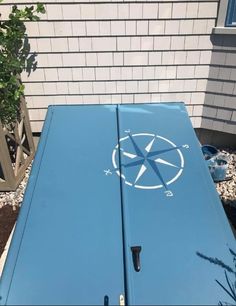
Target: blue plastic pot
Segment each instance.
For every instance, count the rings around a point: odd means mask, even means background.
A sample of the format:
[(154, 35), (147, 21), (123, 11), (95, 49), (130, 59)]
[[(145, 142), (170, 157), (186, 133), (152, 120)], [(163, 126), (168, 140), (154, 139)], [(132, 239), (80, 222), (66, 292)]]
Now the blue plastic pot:
[(213, 146), (209, 145), (203, 145), (202, 147), (202, 151), (208, 167), (212, 177), (215, 182), (221, 181), (225, 179), (228, 166), (228, 162), (219, 155), (219, 152), (217, 148)]
[(203, 145), (202, 148), (202, 152), (204, 156), (205, 160), (209, 160), (213, 157), (215, 157), (218, 153), (219, 152), (217, 148), (213, 146), (209, 145)]
[(226, 174), (228, 166), (228, 164), (226, 160), (220, 159), (215, 159), (215, 163), (214, 164), (210, 170), (212, 177), (215, 182), (224, 180), (226, 178)]

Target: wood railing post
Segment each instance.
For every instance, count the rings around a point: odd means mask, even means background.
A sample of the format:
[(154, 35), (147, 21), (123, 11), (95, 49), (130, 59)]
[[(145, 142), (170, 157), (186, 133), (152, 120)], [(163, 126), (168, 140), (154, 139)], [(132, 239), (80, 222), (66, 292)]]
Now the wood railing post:
[[(35, 150), (32, 133), (29, 120), (28, 111), (26, 107), (25, 99), (22, 96), (21, 101), (21, 109), (20, 114), (21, 118), (10, 128), (5, 126), (0, 122), (0, 164), (2, 175), (0, 178), (0, 191), (11, 191), (15, 190), (23, 178), (26, 170), (32, 160), (34, 156)], [(13, 146), (9, 147), (9, 142), (14, 143), (14, 153), (12, 147)]]

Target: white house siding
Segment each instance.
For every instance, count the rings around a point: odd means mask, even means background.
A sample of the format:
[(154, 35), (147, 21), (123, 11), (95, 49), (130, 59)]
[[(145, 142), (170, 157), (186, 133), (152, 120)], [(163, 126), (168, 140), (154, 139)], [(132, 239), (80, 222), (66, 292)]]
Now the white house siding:
[[(25, 91), (34, 132), (40, 132), (48, 105), (53, 104), (128, 103), (179, 101), (184, 101), (186, 105), (194, 127), (201, 127), (203, 112), (205, 117), (206, 107), (204, 105), (206, 89), (207, 89), (207, 101), (210, 90), (211, 82), (208, 78), (213, 46), (210, 37), (216, 21), (218, 4), (218, 0), (198, 1), (111, 1), (106, 0), (100, 1), (45, 0), (47, 13), (43, 15), (40, 22), (26, 22), (32, 51), (37, 51), (38, 69), (28, 77), (25, 73), (22, 77), (25, 84)], [(13, 1), (6, 1), (0, 5), (3, 20), (7, 15)], [(26, 0), (14, 1), (18, 4), (33, 4), (38, 1)], [(216, 110), (221, 109), (217, 104)]]
[(213, 48), (209, 76), (206, 93), (205, 102), (203, 109), (202, 120), (202, 127), (212, 130), (223, 131), (229, 133), (236, 134), (236, 36), (227, 34), (226, 35), (216, 34), (212, 36)]

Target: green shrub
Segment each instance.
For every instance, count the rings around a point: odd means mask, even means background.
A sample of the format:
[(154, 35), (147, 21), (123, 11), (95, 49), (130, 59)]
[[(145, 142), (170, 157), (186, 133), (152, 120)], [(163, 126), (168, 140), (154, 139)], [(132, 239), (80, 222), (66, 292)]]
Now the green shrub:
[(36, 59), (36, 53), (30, 53), (30, 46), (26, 32), (25, 21), (35, 21), (39, 20), (38, 14), (44, 14), (45, 10), (44, 5), (38, 2), (35, 6), (26, 7), (23, 9), (18, 9), (16, 5), (13, 6), (8, 20), (0, 22), (0, 121), (4, 124), (14, 123), (20, 115), (20, 100), (24, 93), (24, 86), (21, 82), (20, 75), (24, 69), (29, 74), (36, 69), (37, 64)]

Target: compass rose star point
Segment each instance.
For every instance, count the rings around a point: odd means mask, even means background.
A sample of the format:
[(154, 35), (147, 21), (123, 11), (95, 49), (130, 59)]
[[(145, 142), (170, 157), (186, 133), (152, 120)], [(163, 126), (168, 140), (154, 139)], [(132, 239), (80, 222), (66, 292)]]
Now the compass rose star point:
[(136, 184), (136, 183), (142, 176), (147, 169), (147, 167), (143, 164), (142, 164), (139, 171), (134, 183)]
[(154, 162), (166, 165), (177, 168), (179, 168), (179, 167), (163, 159), (159, 158), (158, 158), (154, 160), (156, 161)]
[(150, 143), (145, 147), (145, 151), (149, 153), (152, 147), (155, 140), (155, 136), (151, 141), (152, 142), (148, 142)]
[(137, 155), (127, 152), (123, 151), (123, 153), (122, 151), (123, 155), (129, 158), (133, 159), (137, 157)]

